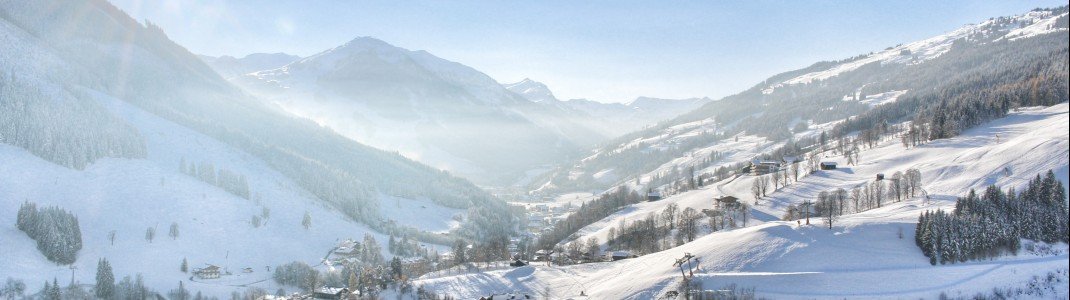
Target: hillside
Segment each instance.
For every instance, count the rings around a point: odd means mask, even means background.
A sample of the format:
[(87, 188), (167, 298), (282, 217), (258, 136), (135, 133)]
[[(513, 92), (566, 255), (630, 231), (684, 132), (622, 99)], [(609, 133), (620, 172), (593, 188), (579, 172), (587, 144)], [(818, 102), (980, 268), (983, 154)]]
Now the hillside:
[[(931, 266), (914, 243), (913, 230), (920, 212), (940, 208), (953, 209), (955, 198), (971, 188), (979, 189), (989, 185), (1021, 188), (1033, 176), (1051, 169), (1065, 185), (1070, 168), (1069, 106), (1065, 103), (1050, 107), (1029, 108), (964, 132), (959, 136), (908, 148), (892, 138), (881, 142), (877, 147), (862, 152), (860, 164), (830, 171), (820, 171), (772, 193), (753, 206), (753, 219), (746, 227), (710, 232), (705, 220), (700, 221), (705, 233), (694, 241), (646, 255), (621, 261), (550, 267), (540, 264), (509, 270), (433, 278), (422, 278), (416, 283), (438, 292), (464, 298), (515, 292), (561, 298), (577, 296), (582, 292), (592, 298), (636, 299), (661, 297), (680, 286), (680, 272), (671, 262), (688, 252), (698, 257), (695, 276), (705, 289), (716, 289), (733, 284), (741, 288), (754, 288), (758, 297), (798, 299), (856, 297), (935, 298), (942, 294), (954, 297), (966, 297), (1000, 288), (1017, 288), (1042, 293), (1022, 297), (1059, 298), (1068, 296), (1068, 250), (1065, 244), (1052, 245), (1050, 250), (1037, 250), (991, 260), (947, 265)], [(863, 212), (844, 215), (830, 231), (819, 217), (812, 218), (813, 225), (799, 225), (794, 221), (778, 221), (787, 206), (811, 199), (820, 191), (842, 187), (849, 189), (872, 180), (876, 174), (908, 169), (919, 168), (929, 200), (919, 196)], [(580, 231), (579, 241), (594, 236), (606, 241), (606, 229), (623, 220), (639, 220), (649, 213), (658, 213), (673, 202), (682, 208), (713, 208), (713, 198), (725, 194), (738, 196), (750, 203), (749, 189), (754, 176), (743, 176), (657, 201), (632, 205)], [(1050, 276), (1058, 281), (1041, 284), (1039, 290), (1029, 290), (1037, 284), (1032, 278)], [(843, 157), (831, 157), (827, 160), (843, 162)], [(603, 244), (603, 251), (613, 250)]]
[[(307, 120), (280, 113), (230, 84), (198, 58), (167, 38), (162, 29), (150, 23), (140, 24), (104, 0), (77, 3), (0, 1), (0, 121), (0, 187), (3, 250), (13, 254), (0, 263), (3, 275), (27, 281), (36, 292), (38, 283), (53, 278), (69, 278), (73, 266), (78, 282), (89, 282), (98, 258), (110, 259), (118, 277), (143, 273), (149, 287), (163, 293), (191, 275), (177, 270), (184, 257), (193, 268), (214, 264), (239, 275), (205, 284), (186, 281), (190, 288), (218, 296), (227, 295), (236, 285), (275, 289), (267, 268), (297, 260), (326, 269), (320, 262), (342, 239), (370, 236), (384, 243), (392, 236), (421, 241), (428, 250), (460, 236), (477, 240), (503, 235), (513, 220), (505, 205), (468, 181), (392, 153), (363, 145)], [(80, 223), (83, 245), (74, 264), (58, 266), (41, 255), (28, 235), (14, 227), (17, 207), (28, 202), (68, 210)], [(181, 234), (176, 240), (166, 236), (172, 222)], [(155, 240), (148, 242), (148, 228), (156, 230)], [(381, 254), (389, 258), (392, 253), (383, 246)], [(306, 216), (311, 220), (307, 230), (302, 224)], [(60, 25), (50, 20), (71, 20)], [(248, 266), (254, 273), (240, 272)]]
[[(1046, 10), (1036, 10), (1022, 15), (995, 18), (976, 24), (970, 24), (941, 35), (837, 61), (820, 62), (806, 68), (775, 75), (747, 90), (704, 105), (669, 121), (613, 139), (583, 158), (564, 164), (532, 183), (530, 188), (550, 192), (565, 192), (605, 188), (635, 178), (684, 155), (740, 135), (758, 136), (773, 142), (790, 141), (794, 149), (783, 149), (771, 156), (794, 155), (817, 143), (834, 142), (845, 136), (866, 131), (880, 130), (886, 125), (913, 119), (927, 126), (926, 137), (939, 138), (950, 136), (1016, 106), (1050, 105), (1067, 100), (1066, 59), (1067, 43), (1066, 7)], [(616, 182), (595, 181), (591, 176), (611, 168), (619, 175)], [(703, 124), (701, 130), (693, 129), (695, 124)]]

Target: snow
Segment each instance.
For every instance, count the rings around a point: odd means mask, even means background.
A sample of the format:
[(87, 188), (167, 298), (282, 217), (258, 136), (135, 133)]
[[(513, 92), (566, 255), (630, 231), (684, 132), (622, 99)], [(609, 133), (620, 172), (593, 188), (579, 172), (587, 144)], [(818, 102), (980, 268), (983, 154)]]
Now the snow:
[(1011, 29), (1001, 28), (996, 19), (987, 20), (979, 24), (969, 24), (944, 34), (883, 50), (858, 59), (838, 64), (827, 69), (804, 74), (769, 86), (761, 90), (766, 95), (774, 92), (776, 88), (789, 85), (807, 84), (828, 79), (859, 68), (870, 63), (918, 64), (936, 58), (949, 51), (956, 40), (964, 39), (979, 33), (986, 35), (1004, 34), (995, 41), (1008, 38), (1012, 41), (1044, 34), (1059, 32), (1065, 32), (1067, 28), (1057, 28), (1053, 26), (1058, 18), (1067, 14), (1054, 15), (1049, 11), (1034, 11), (1022, 15), (1011, 17), (1011, 22), (1015, 24), (1032, 23), (1028, 26)]
[[(118, 278), (143, 272), (148, 286), (162, 292), (175, 287), (178, 281), (186, 281), (187, 288), (222, 297), (244, 285), (259, 287), (273, 291), (278, 288), (265, 268), (297, 260), (318, 266), (324, 254), (344, 238), (360, 238), (368, 232), (384, 243), (387, 238), (325, 206), (286, 177), (268, 167), (264, 162), (206, 136), (160, 118), (103, 94), (93, 93), (111, 110), (139, 129), (147, 141), (148, 159), (102, 159), (81, 171), (61, 167), (45, 161), (21, 149), (0, 143), (0, 207), (5, 207), (0, 223), (13, 225), (0, 226), (0, 240), (4, 241), (4, 259), (0, 259), (0, 277), (22, 278), (35, 291), (40, 282), (57, 278), (62, 282), (70, 281), (71, 269), (47, 261), (35, 247), (35, 242), (14, 227), (16, 208), (24, 201), (36, 202), (40, 206), (57, 205), (75, 214), (80, 220), (84, 245), (75, 264), (75, 281), (92, 283), (97, 258), (108, 258)], [(183, 157), (188, 162), (206, 161), (247, 175), (253, 200), (240, 198), (179, 172), (179, 162)], [(202, 282), (188, 282), (190, 275), (179, 272), (179, 264), (184, 257), (193, 268), (209, 263), (221, 266), (238, 275)], [(416, 214), (421, 219), (400, 219), (407, 224), (426, 224), (425, 228), (447, 228), (441, 217)], [(270, 209), (270, 216), (260, 228), (253, 228), (249, 221), (253, 215), (259, 215), (263, 207)], [(178, 222), (180, 235), (175, 241), (166, 235), (171, 222)], [(151, 244), (143, 239), (147, 227), (156, 227), (157, 236)], [(312, 228), (306, 231), (300, 224), (305, 211), (312, 215)], [(110, 246), (107, 236), (112, 229), (118, 233), (115, 244)], [(254, 273), (241, 273), (244, 267), (253, 267)], [(405, 203), (421, 203), (414, 199)]]
[(898, 91), (893, 91), (870, 95), (868, 95), (863, 99), (860, 100), (861, 103), (869, 105), (871, 107), (882, 105), (895, 102), (901, 96), (909, 90), (900, 90)]
[[(560, 299), (584, 293), (598, 299), (644, 299), (660, 297), (680, 284), (680, 273), (671, 263), (686, 252), (699, 257), (695, 277), (709, 290), (731, 284), (755, 288), (758, 296), (781, 299), (848, 298), (936, 298), (942, 293), (952, 296), (968, 296), (997, 287), (1024, 288), (1054, 271), (1065, 282), (1069, 260), (1067, 244), (1052, 245), (1052, 253), (1022, 251), (1019, 255), (950, 265), (931, 266), (913, 242), (913, 228), (920, 211), (953, 207), (954, 198), (971, 188), (982, 188), (990, 184), (1021, 187), (1034, 175), (1051, 169), (1066, 184), (1070, 162), (1070, 107), (1065, 103), (1050, 107), (1026, 108), (948, 139), (940, 140), (906, 150), (896, 139), (886, 139), (878, 147), (861, 152), (861, 163), (832, 171), (820, 171), (770, 195), (753, 208), (754, 221), (747, 227), (707, 234), (690, 243), (634, 259), (567, 266), (534, 265), (523, 268), (418, 280), (416, 284), (435, 292), (466, 298), (517, 291)], [(797, 204), (825, 189), (849, 188), (872, 179), (876, 173), (887, 173), (917, 167), (922, 173), (924, 188), (934, 200), (928, 202), (919, 197), (843, 217), (831, 231), (818, 218), (812, 226), (777, 220), (788, 204)], [(625, 219), (630, 220), (661, 209), (669, 203), (699, 208), (712, 206), (712, 197), (724, 194), (735, 195), (745, 201), (754, 201), (749, 191), (751, 176), (742, 176), (658, 201), (635, 204), (580, 231), (583, 239)], [(1039, 298), (1067, 298), (1070, 289), (1063, 283)], [(844, 165), (837, 156), (826, 158)]]
[(454, 219), (455, 215), (463, 219), (465, 210), (450, 208), (438, 205), (428, 200), (414, 200), (400, 197), (384, 195), (379, 195), (380, 203), (379, 207), (384, 219), (394, 221), (400, 224), (405, 224), (426, 231), (437, 233), (444, 233), (460, 226), (460, 222)]
[(1039, 20), (1030, 25), (1012, 30), (1005, 35), (1004, 38), (1009, 38), (1010, 41), (1013, 41), (1045, 34), (1067, 31), (1067, 28), (1061, 28), (1055, 27), (1056, 20), (1061, 17), (1067, 17), (1067, 13), (1052, 16), (1050, 13), (1044, 12), (1031, 12), (1026, 16), (1032, 16), (1034, 20), (1040, 19)]

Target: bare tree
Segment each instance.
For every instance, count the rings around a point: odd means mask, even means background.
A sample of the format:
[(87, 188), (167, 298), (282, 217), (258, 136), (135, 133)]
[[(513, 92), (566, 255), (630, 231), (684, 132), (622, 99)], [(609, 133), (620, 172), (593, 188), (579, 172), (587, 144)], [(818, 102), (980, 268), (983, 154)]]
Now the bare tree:
[(903, 192), (903, 176), (902, 172), (897, 171), (891, 176), (889, 189), (894, 192), (897, 202), (902, 201)]
[(698, 212), (693, 208), (687, 206), (680, 214), (679, 223), (680, 232), (682, 232), (686, 238), (688, 242), (693, 241), (697, 234), (697, 222), (700, 216)]
[(761, 198), (762, 194), (760, 179), (760, 178), (757, 177), (753, 180), (751, 190), (755, 198), (755, 202), (757, 202), (757, 200)]
[(798, 162), (797, 161), (792, 163), (790, 167), (790, 171), (793, 177), (793, 182), (798, 182), (798, 180), (800, 172), (800, 167)]
[(151, 227), (149, 227), (146, 229), (145, 238), (148, 242), (152, 243), (153, 240), (155, 236), (155, 228)]
[(179, 230), (178, 225), (175, 221), (170, 225), (169, 232), (169, 237), (170, 237), (174, 240), (176, 240), (179, 236)]
[(759, 176), (757, 180), (759, 181), (759, 186), (763, 197), (767, 195), (769, 184), (769, 177), (767, 176)]
[(679, 207), (677, 203), (670, 203), (665, 208), (662, 213), (662, 218), (664, 222), (668, 225), (670, 230), (675, 229), (675, 220), (679, 210)]
[(862, 201), (862, 193), (861, 188), (857, 187), (856, 187), (852, 189), (851, 194), (850, 196), (853, 203), (853, 208), (856, 213), (861, 211), (860, 202), (861, 199)]
[(779, 184), (782, 178), (782, 174), (778, 171), (774, 171), (770, 176), (772, 177), (773, 188), (773, 192), (779, 189)]

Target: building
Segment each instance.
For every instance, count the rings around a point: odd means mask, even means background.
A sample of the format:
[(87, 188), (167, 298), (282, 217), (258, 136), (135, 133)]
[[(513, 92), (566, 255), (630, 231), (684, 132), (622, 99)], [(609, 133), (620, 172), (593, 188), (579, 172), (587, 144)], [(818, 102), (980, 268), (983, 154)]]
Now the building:
[(885, 176), (883, 173), (879, 173), (877, 174), (876, 175), (876, 180), (879, 181), (884, 180)]
[(312, 295), (312, 298), (317, 299), (343, 299), (347, 297), (350, 293), (348, 288), (334, 288), (324, 287), (315, 290)]
[(717, 209), (729, 209), (738, 208), (740, 204), (739, 199), (733, 196), (723, 196), (714, 199), (714, 204)]
[(662, 199), (662, 196), (660, 192), (656, 190), (652, 190), (647, 193), (647, 201), (657, 201)]
[(634, 257), (630, 252), (626, 251), (608, 251), (604, 254), (606, 262), (607, 261), (615, 261)]
[(820, 169), (823, 170), (833, 170), (837, 169), (837, 163), (835, 162), (821, 162), (820, 165)]
[(207, 267), (203, 268), (194, 269), (193, 274), (200, 279), (215, 279), (219, 278), (221, 274), (220, 271), (220, 267), (213, 265), (209, 264)]
[(779, 171), (781, 167), (781, 163), (777, 161), (771, 160), (753, 160), (751, 164), (750, 170), (752, 175), (758, 176), (773, 173)]

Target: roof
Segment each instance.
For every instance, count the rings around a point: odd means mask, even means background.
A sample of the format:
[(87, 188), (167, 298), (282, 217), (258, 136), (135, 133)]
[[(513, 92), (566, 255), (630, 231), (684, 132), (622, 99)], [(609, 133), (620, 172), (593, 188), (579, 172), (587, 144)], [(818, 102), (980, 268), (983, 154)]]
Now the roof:
[(715, 198), (716, 201), (721, 202), (735, 202), (739, 199), (733, 196), (723, 196), (721, 197)]
[(617, 257), (627, 257), (631, 256), (630, 252), (626, 251), (609, 251), (611, 252), (606, 252), (607, 257), (608, 256)]
[(837, 163), (835, 162), (821, 162), (821, 165), (837, 165)]

